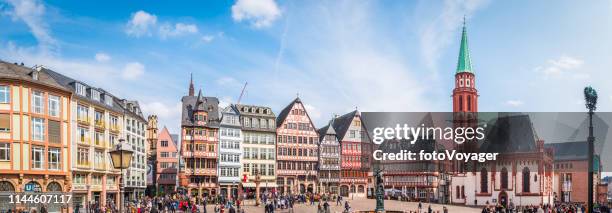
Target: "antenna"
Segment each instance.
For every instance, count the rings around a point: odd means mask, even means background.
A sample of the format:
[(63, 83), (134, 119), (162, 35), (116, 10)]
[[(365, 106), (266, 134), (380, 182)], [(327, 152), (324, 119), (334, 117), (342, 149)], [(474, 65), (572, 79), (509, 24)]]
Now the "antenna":
[(237, 101), (237, 104), (240, 104), (240, 102), (244, 94), (246, 87), (248, 83), (249, 82), (245, 82), (245, 83), (243, 87), (239, 97)]

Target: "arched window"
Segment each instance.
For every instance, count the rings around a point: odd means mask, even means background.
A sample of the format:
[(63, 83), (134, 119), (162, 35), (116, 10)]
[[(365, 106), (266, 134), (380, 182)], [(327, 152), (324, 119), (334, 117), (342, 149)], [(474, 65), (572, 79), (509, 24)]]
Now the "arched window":
[(506, 168), (507, 167), (503, 167), (501, 171), (501, 189), (508, 189), (508, 172)]
[(522, 172), (523, 172), (522, 184), (523, 188), (523, 192), (527, 193), (530, 192), (530, 172), (529, 168), (525, 167)]
[(461, 197), (464, 198), (465, 198), (465, 189), (464, 191), (465, 187), (463, 186), (461, 186)]
[(471, 109), (472, 107), (472, 101), (471, 96), (467, 96), (467, 103), (468, 107), (467, 105), (467, 110), (469, 111), (473, 110)]
[(459, 96), (459, 111), (463, 111), (463, 97), (461, 96)]
[(488, 191), (488, 174), (487, 169), (483, 167), (480, 172), (481, 180), (480, 184), (481, 188), (481, 193), (487, 193)]
[(0, 192), (14, 192), (15, 190), (14, 186), (9, 182), (7, 181), (0, 181)]
[(61, 192), (62, 190), (62, 188), (60, 184), (56, 182), (52, 182), (47, 185), (47, 191), (50, 192)]

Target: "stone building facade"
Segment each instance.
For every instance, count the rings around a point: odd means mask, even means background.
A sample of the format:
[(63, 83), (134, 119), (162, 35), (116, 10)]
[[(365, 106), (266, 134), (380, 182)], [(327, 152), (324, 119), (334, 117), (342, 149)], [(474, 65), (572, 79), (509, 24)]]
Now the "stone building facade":
[(276, 127), (275, 122), (276, 116), (270, 107), (252, 105), (236, 104), (235, 108), (239, 113), (242, 130), (241, 131), (243, 139), (242, 148), (243, 153), (241, 161), (242, 165), (241, 188), (240, 193), (246, 193), (242, 196), (249, 198), (254, 198), (258, 182), (262, 192), (271, 192), (275, 190), (277, 186), (276, 179), (277, 175), (277, 171), (275, 167), (276, 157)]

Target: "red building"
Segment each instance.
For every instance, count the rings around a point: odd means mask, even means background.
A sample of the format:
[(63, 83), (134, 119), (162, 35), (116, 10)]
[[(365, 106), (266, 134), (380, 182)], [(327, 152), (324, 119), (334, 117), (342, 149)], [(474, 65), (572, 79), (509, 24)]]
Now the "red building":
[(157, 158), (156, 165), (156, 173), (155, 175), (157, 187), (157, 192), (166, 193), (175, 191), (177, 183), (178, 169), (179, 164), (178, 151), (178, 135), (169, 133), (168, 129), (164, 127), (157, 137), (156, 148), (156, 154)]
[(189, 95), (182, 97), (182, 113), (181, 124), (182, 128), (181, 137), (181, 156), (185, 162), (183, 167), (180, 170), (180, 186), (187, 190), (190, 195), (202, 196), (216, 195), (218, 186), (217, 176), (218, 148), (218, 133), (220, 121), (218, 108), (219, 100), (215, 97), (203, 97), (201, 89), (197, 96), (194, 96), (193, 80), (190, 84)]
[(341, 167), (340, 190), (340, 195), (350, 197), (365, 197), (367, 194), (366, 189), (368, 188), (369, 176), (371, 176), (370, 167), (371, 144), (367, 132), (363, 127), (360, 112), (356, 110), (338, 117), (334, 120), (333, 127), (336, 131), (338, 139), (341, 145)]
[(300, 99), (297, 98), (280, 112), (277, 121), (277, 184), (282, 193), (293, 193), (316, 192), (317, 185), (316, 181), (318, 173), (317, 171), (318, 165), (318, 144), (319, 137), (315, 127)]

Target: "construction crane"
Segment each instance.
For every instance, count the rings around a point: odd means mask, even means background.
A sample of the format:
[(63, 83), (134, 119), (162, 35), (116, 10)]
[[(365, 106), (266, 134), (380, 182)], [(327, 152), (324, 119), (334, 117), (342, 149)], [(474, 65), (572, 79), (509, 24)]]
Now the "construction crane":
[(245, 83), (243, 87), (239, 97), (237, 101), (237, 104), (240, 104), (240, 102), (244, 94), (246, 87), (248, 83), (249, 82), (245, 82)]

